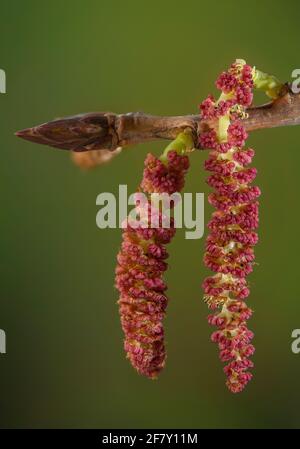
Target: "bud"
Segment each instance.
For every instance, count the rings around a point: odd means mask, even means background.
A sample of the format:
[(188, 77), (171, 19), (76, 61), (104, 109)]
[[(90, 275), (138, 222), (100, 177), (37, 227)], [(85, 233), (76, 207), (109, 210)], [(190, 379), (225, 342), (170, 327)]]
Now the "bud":
[(37, 126), (16, 132), (16, 136), (23, 138), (23, 139), (57, 148), (79, 152), (102, 149), (112, 150), (116, 149), (117, 136), (114, 135), (114, 131), (113, 124), (115, 119), (115, 115), (111, 113), (88, 113), (54, 120)]
[(119, 147), (115, 150), (96, 150), (85, 152), (72, 152), (71, 156), (74, 163), (81, 168), (87, 170), (94, 168), (98, 166), (106, 164), (119, 154), (123, 148)]

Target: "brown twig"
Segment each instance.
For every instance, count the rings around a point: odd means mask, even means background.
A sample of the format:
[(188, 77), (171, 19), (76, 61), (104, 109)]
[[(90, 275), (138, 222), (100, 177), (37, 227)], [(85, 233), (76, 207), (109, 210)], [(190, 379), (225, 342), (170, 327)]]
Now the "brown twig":
[[(108, 150), (113, 151), (120, 147), (161, 139), (173, 140), (181, 132), (186, 129), (190, 129), (194, 137), (195, 147), (198, 147), (198, 138), (200, 133), (211, 128), (209, 121), (200, 120), (199, 115), (175, 116), (168, 117), (148, 115), (140, 112), (124, 114), (116, 114), (108, 112), (98, 112), (85, 114), (59, 119), (31, 128), (25, 129), (16, 133), (18, 137), (41, 144), (77, 152), (82, 152), (98, 150)], [(247, 131), (252, 131), (258, 129), (294, 125), (300, 124), (300, 94), (294, 94), (287, 83), (281, 91), (280, 97), (269, 103), (256, 107), (252, 107), (247, 110), (248, 117), (242, 121)]]

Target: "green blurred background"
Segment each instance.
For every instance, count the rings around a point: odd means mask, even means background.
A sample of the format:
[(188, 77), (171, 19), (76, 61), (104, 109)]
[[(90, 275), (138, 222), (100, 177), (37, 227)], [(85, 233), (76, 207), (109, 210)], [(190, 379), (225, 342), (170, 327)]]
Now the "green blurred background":
[[(58, 0), (0, 0), (0, 67), (7, 73), (7, 94), (0, 94), (1, 175), (1, 282), (0, 327), (7, 333), (7, 355), (0, 355), (0, 427), (74, 427), (243, 428), (298, 428), (300, 424), (300, 356), (291, 352), (291, 331), (300, 327), (299, 242), (300, 209), (299, 202), (300, 127), (259, 131), (250, 136), (250, 143), (257, 151), (255, 163), (259, 170), (258, 183), (262, 190), (260, 220), (260, 241), (256, 251), (258, 264), (250, 278), (251, 290), (249, 305), (256, 311), (249, 325), (256, 332), (255, 377), (242, 394), (233, 395), (227, 391), (216, 346), (209, 341), (211, 330), (206, 321), (207, 309), (202, 300), (201, 282), (207, 274), (202, 262), (204, 240), (186, 240), (180, 230), (171, 246), (170, 269), (167, 275), (171, 300), (166, 321), (168, 364), (158, 381), (150, 381), (137, 375), (125, 359), (114, 286), (114, 267), (121, 236), (120, 230), (99, 230), (95, 225), (97, 195), (104, 191), (118, 193), (118, 184), (128, 184), (129, 191), (134, 191), (141, 177), (144, 156), (151, 150), (158, 154), (165, 142), (138, 146), (125, 151), (109, 165), (85, 174), (71, 163), (67, 152), (36, 145), (14, 138), (15, 131), (56, 117), (97, 110), (118, 112), (139, 111), (166, 115), (195, 113), (198, 104), (214, 87), (215, 77), (236, 58), (242, 58), (285, 81), (290, 79), (292, 70), (299, 67), (299, 24), (300, 6), (298, 1), (222, 2), (183, 1), (121, 2)], [(208, 193), (203, 166), (206, 154), (198, 152), (191, 156), (192, 165), (185, 191)], [(212, 210), (206, 204), (205, 221)]]

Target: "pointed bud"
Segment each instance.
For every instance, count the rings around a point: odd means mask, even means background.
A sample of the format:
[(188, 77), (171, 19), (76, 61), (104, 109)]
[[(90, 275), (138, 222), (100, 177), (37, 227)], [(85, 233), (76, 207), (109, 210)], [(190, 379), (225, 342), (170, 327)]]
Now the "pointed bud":
[(57, 148), (76, 151), (78, 152), (85, 151), (103, 149), (112, 150), (116, 149), (117, 137), (114, 132), (113, 127), (115, 115), (111, 113), (88, 113), (54, 120), (43, 124), (16, 132), (16, 136), (33, 142), (50, 146)]

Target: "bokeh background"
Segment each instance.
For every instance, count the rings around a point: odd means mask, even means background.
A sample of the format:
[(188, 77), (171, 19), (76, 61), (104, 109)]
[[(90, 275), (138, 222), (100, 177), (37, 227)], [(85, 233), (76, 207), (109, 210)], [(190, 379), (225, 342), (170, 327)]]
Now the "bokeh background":
[[(97, 195), (104, 191), (118, 193), (118, 184), (128, 184), (129, 191), (134, 191), (141, 177), (144, 157), (149, 150), (158, 154), (166, 143), (162, 142), (129, 148), (110, 164), (89, 173), (82, 172), (70, 162), (69, 153), (17, 140), (14, 131), (62, 116), (98, 110), (119, 112), (138, 111), (166, 115), (195, 113), (200, 100), (213, 91), (215, 77), (236, 58), (242, 58), (285, 81), (290, 80), (292, 70), (299, 67), (299, 1), (264, 0), (256, 4), (240, 1), (213, 2), (193, 1), (141, 1), (59, 0), (0, 0), (0, 67), (7, 73), (7, 94), (0, 94), (1, 190), (0, 226), (1, 244), (1, 280), (0, 327), (7, 333), (7, 355), (0, 355), (0, 427), (11, 428), (69, 427), (132, 428), (166, 427), (177, 428), (299, 428), (300, 356), (291, 352), (291, 331), (300, 327), (299, 244), (300, 208), (299, 203), (300, 127), (257, 131), (250, 136), (250, 144), (257, 149), (255, 164), (259, 170), (257, 182), (262, 190), (257, 265), (250, 279), (252, 292), (248, 303), (256, 311), (249, 325), (256, 334), (255, 377), (242, 394), (233, 395), (227, 391), (216, 346), (209, 341), (211, 330), (206, 321), (207, 309), (202, 300), (201, 282), (207, 274), (202, 262), (204, 240), (185, 240), (183, 231), (179, 231), (170, 249), (170, 269), (167, 275), (171, 300), (166, 321), (168, 364), (158, 381), (150, 381), (137, 375), (125, 359), (114, 286), (115, 257), (120, 244), (121, 230), (99, 230), (95, 225)], [(203, 166), (206, 154), (198, 152), (191, 156), (192, 167), (186, 185), (186, 191), (208, 193)], [(206, 204), (205, 217), (206, 222), (212, 209)]]

